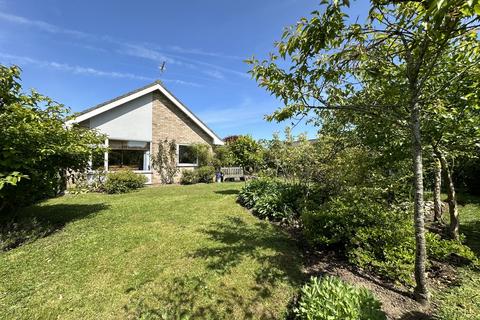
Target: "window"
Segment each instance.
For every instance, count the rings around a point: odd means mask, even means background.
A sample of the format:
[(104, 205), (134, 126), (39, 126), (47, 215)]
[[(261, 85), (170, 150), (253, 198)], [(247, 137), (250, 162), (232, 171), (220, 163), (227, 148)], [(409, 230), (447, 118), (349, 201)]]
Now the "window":
[(150, 156), (150, 142), (132, 141), (110, 140), (109, 143), (110, 150), (108, 154), (108, 167), (109, 171), (114, 171), (123, 169), (138, 170), (150, 170), (149, 158)]
[(184, 164), (197, 165), (197, 158), (195, 150), (193, 146), (187, 145), (178, 145), (178, 164)]
[(134, 150), (113, 150), (108, 154), (109, 160), (109, 170), (113, 171), (123, 169), (140, 170), (144, 170), (143, 165), (144, 151)]

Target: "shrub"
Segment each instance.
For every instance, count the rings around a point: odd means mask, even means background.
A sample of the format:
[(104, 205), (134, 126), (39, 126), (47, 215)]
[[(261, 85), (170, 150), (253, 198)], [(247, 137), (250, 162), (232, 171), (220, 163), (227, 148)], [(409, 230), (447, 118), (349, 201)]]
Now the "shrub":
[[(415, 254), (415, 238), (410, 207), (401, 207), (388, 203), (386, 195), (384, 196), (382, 191), (376, 189), (352, 188), (333, 198), (314, 211), (304, 211), (301, 216), (304, 227), (304, 233), (308, 241), (315, 246), (329, 247), (333, 246), (344, 251), (349, 261), (359, 267), (372, 270), (386, 278), (406, 284), (413, 284), (413, 277)], [(470, 249), (457, 241), (441, 239), (439, 235), (428, 232), (426, 233), (428, 253), (429, 258), (443, 261), (447, 261), (454, 255), (466, 262), (475, 261), (475, 255)]]
[(249, 209), (253, 208), (259, 197), (271, 190), (273, 185), (273, 180), (265, 179), (258, 179), (248, 182), (240, 191), (237, 199), (239, 203)]
[(66, 187), (66, 174), (68, 170), (75, 171), (85, 171), (91, 158), (104, 152), (103, 144), (105, 137), (94, 130), (89, 130), (80, 126), (68, 126), (64, 124), (70, 119), (70, 110), (64, 106), (34, 91), (25, 94), (20, 81), (20, 70), (17, 66), (7, 67), (0, 65), (0, 126), (1, 130), (0, 139), (0, 211), (11, 212), (21, 206), (27, 205), (44, 198), (55, 196), (62, 193)]
[[(447, 262), (449, 261), (469, 263), (472, 262), (478, 262), (477, 258), (475, 254), (469, 247), (465, 245), (460, 241), (448, 239), (442, 239), (439, 234), (430, 233), (426, 233), (427, 241), (427, 250), (428, 256), (435, 260)], [(454, 261), (456, 260), (463, 260), (461, 261)]]
[(212, 166), (201, 166), (203, 167), (199, 167), (195, 172), (196, 173), (198, 182), (205, 183), (212, 183), (215, 175), (215, 168)]
[(321, 278), (313, 277), (301, 290), (301, 295), (298, 306), (294, 311), (299, 319), (305, 319), (328, 320), (332, 319), (355, 320), (375, 320), (386, 319), (385, 315), (381, 310), (381, 305), (367, 289), (354, 287), (342, 281), (338, 277), (325, 276)]
[(84, 194), (90, 192), (102, 192), (104, 189), (104, 185), (106, 178), (106, 172), (102, 170), (101, 172), (99, 169), (91, 179), (88, 179), (88, 174), (83, 172), (72, 174), (69, 178), (70, 184), (67, 190), (69, 194), (75, 194), (73, 195)]
[(398, 214), (396, 220), (394, 216), (389, 220), (387, 215), (385, 222), (363, 227), (357, 229), (355, 235), (347, 244), (347, 255), (350, 262), (362, 268), (371, 270), (388, 279), (405, 284), (413, 284), (413, 278), (415, 254), (414, 230), (411, 221), (407, 219), (401, 219)]
[(311, 211), (304, 211), (301, 216), (305, 226), (304, 232), (307, 238), (312, 244), (321, 246), (340, 245), (347, 243), (352, 239), (359, 228), (364, 227), (372, 226), (378, 223), (383, 224), (388, 223), (390, 215), (399, 216), (401, 212), (392, 210), (382, 197), (381, 191), (375, 189), (359, 188), (352, 188), (345, 191), (341, 194), (332, 198), (320, 206), (317, 210)]
[(274, 179), (263, 178), (250, 181), (243, 187), (238, 196), (239, 203), (249, 209), (252, 209), (252, 213), (262, 219), (266, 218), (275, 221), (287, 220), (298, 215), (300, 209), (305, 201), (304, 195), (308, 194), (307, 187), (301, 185), (282, 182)]
[(198, 177), (195, 171), (193, 170), (184, 170), (183, 169), (182, 174), (180, 181), (181, 184), (185, 184), (185, 185), (198, 183)]
[(201, 167), (211, 165), (213, 162), (213, 154), (212, 149), (209, 144), (200, 143), (199, 143), (191, 145), (193, 151), (196, 156), (198, 164)]
[(120, 193), (125, 193), (137, 189), (142, 188), (147, 180), (145, 176), (135, 173), (129, 170), (124, 170), (116, 172), (108, 173), (107, 176), (106, 181), (104, 185), (104, 189), (107, 193), (111, 194)]
[(411, 283), (414, 259), (414, 244), (413, 227), (407, 210), (389, 204), (380, 189), (352, 188), (345, 191), (341, 194), (332, 198), (315, 211), (303, 211), (302, 216), (302, 221), (304, 225), (304, 233), (308, 241), (314, 246), (333, 247), (339, 248), (344, 251), (349, 261), (359, 267), (372, 270), (390, 279), (399, 281), (403, 283)]
[(212, 166), (202, 166), (197, 169), (193, 170), (186, 170), (182, 171), (182, 176), (179, 183), (189, 185), (187, 184), (206, 183), (212, 183), (215, 175), (215, 168)]

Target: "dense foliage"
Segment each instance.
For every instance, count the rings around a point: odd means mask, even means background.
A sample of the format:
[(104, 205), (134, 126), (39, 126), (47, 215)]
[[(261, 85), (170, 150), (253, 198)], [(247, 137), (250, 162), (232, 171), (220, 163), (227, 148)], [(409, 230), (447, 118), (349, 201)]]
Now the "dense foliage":
[(211, 166), (213, 164), (214, 158), (213, 160), (214, 155), (212, 152), (211, 146), (207, 144), (199, 143), (191, 145), (191, 146), (195, 155), (197, 159), (197, 163), (199, 167), (207, 166)]
[(289, 127), (287, 127), (284, 132), (285, 140), (280, 139), (278, 132), (274, 134), (272, 140), (263, 140), (264, 152), (262, 169), (266, 173), (276, 177), (280, 177), (296, 183), (308, 183), (313, 179), (318, 178), (321, 167), (318, 155), (317, 144), (307, 140), (306, 136), (302, 134), (298, 136), (293, 135)]
[(144, 187), (145, 183), (147, 182), (147, 178), (141, 174), (137, 174), (132, 171), (128, 170), (120, 170), (122, 171), (112, 172), (108, 173), (103, 187), (106, 193), (113, 194), (124, 193)]
[(262, 219), (268, 219), (272, 221), (285, 221), (290, 220), (298, 216), (301, 209), (308, 201), (310, 191), (307, 186), (285, 182), (279, 180), (268, 178), (261, 178), (249, 182), (243, 187), (238, 196), (238, 202), (247, 208), (252, 210), (252, 213)]
[(182, 174), (180, 179), (180, 183), (186, 185), (198, 183), (198, 178), (196, 173), (195, 170), (182, 170)]
[(75, 172), (87, 170), (89, 161), (91, 157), (103, 152), (104, 137), (96, 132), (81, 127), (68, 125), (69, 115), (69, 109), (47, 97), (33, 90), (28, 94), (23, 92), (20, 82), (20, 69), (16, 67), (6, 67), (0, 65), (0, 126), (1, 130), (0, 139), (0, 209), (10, 209), (31, 203), (37, 200), (57, 195), (66, 189), (68, 171)]
[(216, 167), (227, 166), (242, 166), (246, 172), (252, 173), (257, 171), (259, 166), (263, 160), (263, 150), (261, 144), (248, 135), (243, 135), (227, 139), (226, 144), (215, 149), (216, 159), (214, 164)]
[(201, 166), (203, 167), (199, 167), (195, 172), (198, 179), (198, 182), (203, 183), (209, 183), (213, 182), (214, 177), (215, 173), (215, 168), (211, 166)]
[[(390, 280), (412, 286), (415, 258), (414, 229), (412, 223), (411, 202), (398, 202), (403, 198), (394, 195), (386, 188), (360, 186), (354, 187), (343, 186), (334, 193), (325, 185), (319, 182), (312, 184), (299, 184), (276, 178), (261, 178), (247, 182), (238, 195), (238, 202), (251, 210), (253, 214), (262, 219), (266, 218), (272, 221), (294, 222), (303, 227), (304, 236), (313, 247), (334, 249), (343, 254), (354, 265), (374, 272)], [(429, 260), (452, 262), (460, 259), (465, 263), (473, 263), (476, 259), (475, 254), (459, 241), (444, 239), (439, 235), (429, 232), (426, 235)]]
[(329, 320), (333, 319), (354, 320), (383, 320), (387, 318), (381, 309), (381, 305), (379, 301), (375, 299), (371, 292), (364, 288), (357, 288), (346, 283), (336, 277), (328, 276), (324, 276), (320, 278), (313, 277), (301, 290), (301, 296), (297, 307), (295, 313), (298, 319), (307, 320), (315, 319), (316, 320)]
[(182, 175), (180, 181), (181, 184), (185, 184), (206, 183), (212, 183), (214, 179), (215, 173), (215, 168), (212, 166), (202, 166), (193, 170), (184, 170), (182, 171)]
[[(350, 0), (336, 1), (321, 1), (321, 10), (313, 11), (310, 18), (302, 18), (296, 25), (285, 29), (281, 39), (275, 43), (276, 50), (263, 60), (252, 59), (248, 61), (252, 66), (251, 74), (258, 83), (284, 103), (268, 119), (277, 121), (308, 118), (317, 125), (333, 120), (341, 131), (354, 133), (361, 145), (389, 156), (390, 164), (404, 157), (402, 153), (409, 154), (413, 198), (415, 255), (415, 297), (426, 302), (429, 298), (426, 276), (427, 255), (424, 201), (424, 161), (426, 152), (434, 151), (434, 157), (441, 161), (441, 169), (445, 174), (448, 197), (450, 221), (449, 236), (453, 239), (459, 239), (459, 223), (456, 197), (447, 156), (453, 156), (459, 151), (465, 154), (480, 141), (480, 131), (478, 126), (480, 105), (478, 67), (480, 63), (480, 44), (478, 40), (480, 7), (478, 0), (386, 1), (369, 1), (367, 19), (363, 21), (348, 16)], [(441, 188), (435, 188), (437, 196)]]

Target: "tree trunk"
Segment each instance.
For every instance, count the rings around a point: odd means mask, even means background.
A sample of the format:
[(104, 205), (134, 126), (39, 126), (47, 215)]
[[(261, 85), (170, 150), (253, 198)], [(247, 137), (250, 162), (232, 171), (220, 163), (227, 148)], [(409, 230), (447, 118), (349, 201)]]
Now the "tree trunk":
[(438, 157), (434, 157), (434, 192), (433, 196), (434, 206), (434, 222), (441, 222), (442, 220), (442, 213), (441, 192), (441, 176), (442, 172), (441, 163), (440, 159)]
[(449, 231), (451, 239), (459, 240), (459, 218), (457, 204), (456, 194), (453, 181), (451, 172), (449, 166), (444, 154), (437, 148), (435, 148), (435, 152), (441, 163), (442, 169), (444, 173), (447, 190), (447, 200), (449, 207), (449, 212), (450, 220)]
[(415, 297), (419, 302), (427, 303), (429, 299), (429, 294), (426, 281), (426, 250), (424, 204), (423, 167), (422, 146), (420, 124), (420, 106), (414, 99), (411, 108), (411, 123), (412, 145), (412, 152), (414, 175), (414, 221), (416, 245), (415, 258), (415, 276), (416, 286), (414, 291)]

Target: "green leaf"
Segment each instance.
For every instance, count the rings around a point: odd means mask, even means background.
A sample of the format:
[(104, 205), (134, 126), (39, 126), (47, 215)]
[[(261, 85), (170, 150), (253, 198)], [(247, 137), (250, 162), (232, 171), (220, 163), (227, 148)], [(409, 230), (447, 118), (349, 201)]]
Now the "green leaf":
[(480, 3), (478, 3), (474, 6), (474, 10), (477, 15), (480, 15)]

